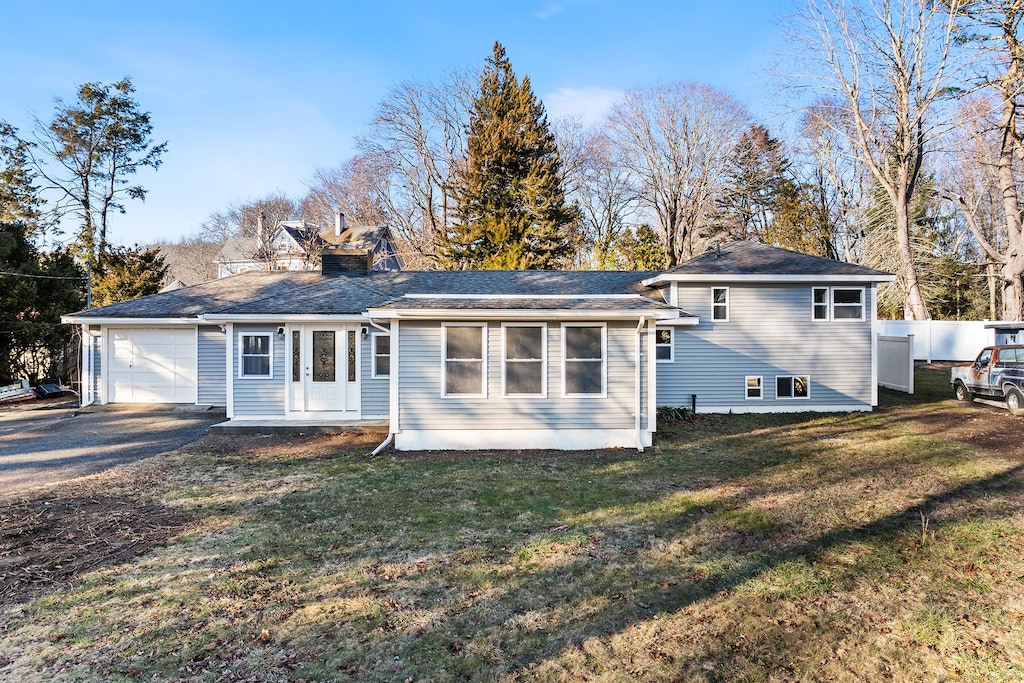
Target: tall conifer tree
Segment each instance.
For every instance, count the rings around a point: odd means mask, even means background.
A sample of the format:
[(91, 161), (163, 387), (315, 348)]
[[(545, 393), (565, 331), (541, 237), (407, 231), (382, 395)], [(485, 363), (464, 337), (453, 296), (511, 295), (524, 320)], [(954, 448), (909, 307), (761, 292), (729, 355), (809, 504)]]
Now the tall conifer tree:
[(535, 269), (554, 268), (566, 262), (572, 248), (571, 239), (573, 225), (578, 218), (575, 210), (566, 204), (559, 153), (542, 104), (532, 91), (529, 78), (517, 79), (502, 45), (497, 41), (481, 75), (480, 92), (473, 102), (467, 144), (468, 156), (460, 173), (456, 191), (458, 221), (443, 237), (441, 247), (448, 267), (472, 269)]

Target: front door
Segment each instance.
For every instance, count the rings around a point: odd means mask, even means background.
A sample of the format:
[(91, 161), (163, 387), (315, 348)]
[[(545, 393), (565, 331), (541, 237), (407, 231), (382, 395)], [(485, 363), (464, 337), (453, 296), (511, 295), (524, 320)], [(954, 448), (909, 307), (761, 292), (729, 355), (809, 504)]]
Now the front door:
[(346, 417), (357, 418), (359, 411), (359, 352), (358, 343), (360, 330), (358, 325), (310, 325), (293, 326), (290, 331), (291, 371), (289, 386), (289, 409), (294, 412), (333, 412), (344, 413)]

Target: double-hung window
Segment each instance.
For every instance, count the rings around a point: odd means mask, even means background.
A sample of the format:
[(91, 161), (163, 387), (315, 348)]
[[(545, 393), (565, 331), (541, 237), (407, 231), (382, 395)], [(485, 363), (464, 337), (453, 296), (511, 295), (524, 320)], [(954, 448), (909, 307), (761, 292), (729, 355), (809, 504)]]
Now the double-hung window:
[(812, 319), (818, 321), (862, 321), (866, 319), (865, 312), (865, 289), (861, 287), (812, 287)]
[(525, 396), (544, 397), (546, 393), (546, 326), (542, 324), (519, 324), (507, 323), (502, 325), (503, 339), (503, 396)]
[(577, 324), (562, 323), (563, 396), (586, 396), (597, 397), (606, 395), (606, 362), (607, 330), (604, 324), (581, 323)]
[(713, 312), (712, 319), (715, 321), (729, 321), (729, 288), (713, 288)]
[(809, 376), (776, 376), (776, 399), (809, 399)]
[(268, 333), (255, 334), (239, 333), (239, 377), (272, 377), (272, 335)]
[(384, 334), (375, 334), (373, 337), (373, 369), (372, 376), (376, 378), (390, 377), (390, 335)]
[(442, 328), (443, 362), (443, 396), (473, 396), (482, 397), (486, 395), (486, 365), (485, 361), (486, 341), (486, 324), (444, 324)]
[(674, 359), (673, 344), (673, 328), (662, 328), (655, 331), (655, 346), (656, 360), (659, 362), (672, 362)]

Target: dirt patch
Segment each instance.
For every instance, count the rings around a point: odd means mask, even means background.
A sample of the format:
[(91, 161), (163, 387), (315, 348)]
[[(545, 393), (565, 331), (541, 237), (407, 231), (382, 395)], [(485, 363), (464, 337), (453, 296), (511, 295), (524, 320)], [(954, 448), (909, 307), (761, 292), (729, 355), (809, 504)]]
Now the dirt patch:
[(240, 435), (210, 434), (182, 448), (179, 452), (240, 458), (255, 458), (266, 461), (286, 462), (293, 461), (298, 462), (325, 459), (346, 451), (352, 451), (369, 453), (385, 438), (379, 434), (338, 433), (333, 434), (299, 435), (268, 435), (252, 434)]
[(144, 479), (106, 477), (96, 477), (19, 496), (0, 500), (0, 605), (22, 602), (57, 588), (67, 588), (82, 573), (128, 560), (165, 543), (181, 533), (191, 521), (189, 517), (149, 499), (144, 492), (152, 489), (155, 483)]
[(968, 445), (992, 455), (1024, 463), (1024, 416), (1012, 414), (1005, 410), (976, 404), (961, 410), (917, 411), (908, 413), (908, 418), (922, 433)]

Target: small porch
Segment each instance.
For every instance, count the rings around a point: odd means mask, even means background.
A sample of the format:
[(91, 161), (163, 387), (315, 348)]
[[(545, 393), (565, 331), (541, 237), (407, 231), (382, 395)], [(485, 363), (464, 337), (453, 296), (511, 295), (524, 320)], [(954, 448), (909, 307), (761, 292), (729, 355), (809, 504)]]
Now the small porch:
[(235, 418), (211, 426), (211, 432), (218, 434), (327, 434), (344, 432), (362, 434), (372, 433), (387, 434), (389, 430), (389, 421), (385, 419), (334, 419), (327, 417), (321, 417), (310, 419), (258, 418)]

